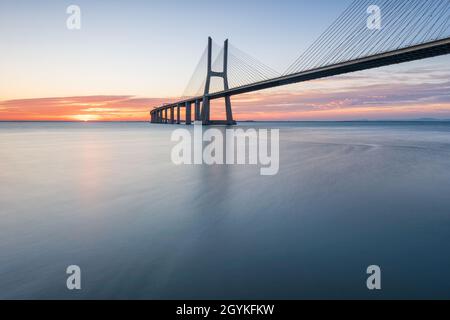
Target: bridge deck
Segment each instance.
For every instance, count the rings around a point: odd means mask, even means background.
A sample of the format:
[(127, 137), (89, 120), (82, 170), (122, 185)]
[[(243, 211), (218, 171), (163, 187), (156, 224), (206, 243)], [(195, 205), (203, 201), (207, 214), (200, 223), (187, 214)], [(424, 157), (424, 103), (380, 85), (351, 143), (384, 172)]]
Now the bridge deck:
[[(211, 100), (222, 98), (228, 96), (232, 96), (291, 84), (313, 80), (333, 76), (364, 70), (386, 66), (438, 56), (450, 53), (450, 38), (445, 39), (384, 53), (324, 67), (284, 76), (231, 89), (206, 95)], [(198, 96), (168, 104), (154, 109), (153, 111), (162, 110), (187, 103), (192, 103), (203, 100), (203, 96)]]

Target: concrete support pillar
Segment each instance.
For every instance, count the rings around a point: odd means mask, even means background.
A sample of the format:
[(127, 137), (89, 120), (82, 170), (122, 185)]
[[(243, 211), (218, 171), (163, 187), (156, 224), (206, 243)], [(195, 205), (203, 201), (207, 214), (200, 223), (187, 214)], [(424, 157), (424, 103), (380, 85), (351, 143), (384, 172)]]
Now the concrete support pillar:
[(170, 108), (170, 123), (173, 124), (175, 123), (174, 112), (174, 108), (176, 107), (172, 106)]
[(202, 116), (202, 121), (203, 125), (208, 125), (210, 121), (210, 101), (209, 97), (205, 96), (203, 97)]
[(191, 107), (192, 103), (191, 102), (187, 102), (185, 103), (186, 119), (186, 125), (191, 125), (192, 121), (192, 112)]
[[(224, 50), (223, 67), (223, 71), (224, 89), (227, 90), (229, 89), (228, 76), (228, 38), (224, 43)], [(226, 121), (227, 125), (233, 125), (237, 123), (233, 120), (231, 101), (230, 96), (225, 96)]]
[(177, 119), (176, 123), (179, 124), (181, 123), (180, 117), (181, 107), (179, 104), (177, 107)]
[(201, 117), (200, 102), (201, 101), (197, 100), (195, 102), (195, 121), (201, 121)]
[(164, 111), (164, 123), (168, 123), (168, 108), (165, 108)]
[(210, 112), (209, 103), (209, 99), (206, 94), (209, 94), (210, 88), (211, 78), (213, 74), (212, 67), (212, 39), (210, 36), (208, 39), (207, 64), (207, 80), (206, 78), (204, 93), (202, 111), (201, 118), (203, 124), (206, 125), (209, 123), (210, 118), (209, 116)]

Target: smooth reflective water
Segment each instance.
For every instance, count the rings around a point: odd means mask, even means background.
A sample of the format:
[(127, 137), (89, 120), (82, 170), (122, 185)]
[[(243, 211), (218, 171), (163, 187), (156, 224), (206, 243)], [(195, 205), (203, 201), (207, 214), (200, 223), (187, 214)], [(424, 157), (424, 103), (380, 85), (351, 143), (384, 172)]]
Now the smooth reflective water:
[[(280, 173), (272, 177), (261, 177), (257, 166), (174, 166), (170, 159), (170, 134), (175, 127), (140, 123), (0, 123), (0, 298), (146, 298), (214, 299), (381, 298), (450, 298), (450, 123), (247, 123), (243, 127), (280, 128)], [(382, 292), (369, 292), (366, 287), (366, 268), (373, 263), (382, 267)], [(73, 293), (66, 289), (66, 267), (78, 264), (82, 270), (82, 291)]]

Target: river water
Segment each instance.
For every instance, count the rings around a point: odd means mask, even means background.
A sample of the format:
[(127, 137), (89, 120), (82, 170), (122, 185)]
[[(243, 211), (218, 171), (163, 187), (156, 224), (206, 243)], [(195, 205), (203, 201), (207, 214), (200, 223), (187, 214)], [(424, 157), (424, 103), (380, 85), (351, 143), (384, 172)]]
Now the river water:
[[(169, 139), (174, 127), (144, 123), (34, 123), (0, 122), (0, 299), (50, 298), (73, 299), (184, 299), (421, 298), (450, 298), (450, 122), (254, 123), (239, 124), (243, 128), (280, 128), (280, 170), (276, 176), (261, 176), (258, 166), (175, 166), (169, 157), (174, 143)], [(66, 287), (66, 267), (77, 264), (82, 269), (82, 290), (69, 292)], [(366, 288), (366, 268), (371, 265), (381, 266), (383, 290), (375, 292)]]

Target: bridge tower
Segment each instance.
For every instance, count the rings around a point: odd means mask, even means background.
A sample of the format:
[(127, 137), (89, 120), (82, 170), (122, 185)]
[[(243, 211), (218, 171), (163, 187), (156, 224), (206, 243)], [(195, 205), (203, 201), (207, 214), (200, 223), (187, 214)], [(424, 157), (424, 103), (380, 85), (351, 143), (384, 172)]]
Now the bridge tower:
[(228, 76), (228, 39), (224, 41), (223, 60), (223, 68), (222, 72), (212, 71), (212, 39), (210, 36), (208, 39), (207, 68), (207, 75), (203, 99), (203, 103), (201, 117), (202, 121), (204, 125), (211, 125), (218, 124), (235, 125), (236, 123), (233, 119), (231, 104), (231, 99), (229, 95), (224, 96), (225, 103), (226, 115), (226, 121), (212, 121), (210, 118), (210, 101), (209, 97), (211, 80), (212, 77), (218, 77), (223, 79), (224, 87), (224, 91), (229, 91)]

